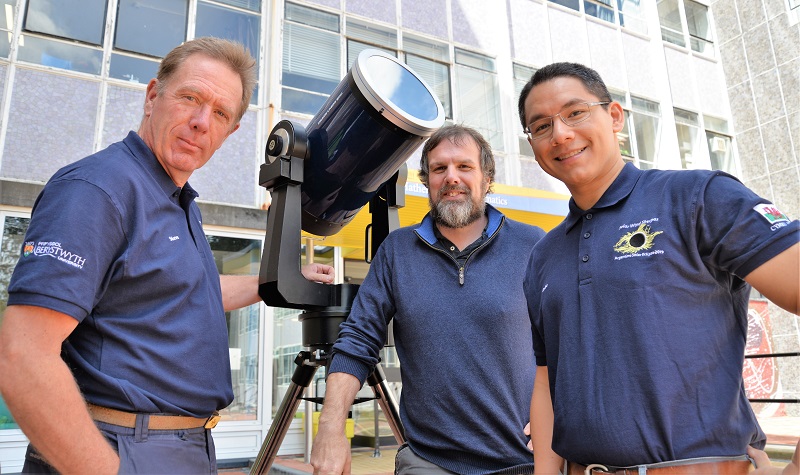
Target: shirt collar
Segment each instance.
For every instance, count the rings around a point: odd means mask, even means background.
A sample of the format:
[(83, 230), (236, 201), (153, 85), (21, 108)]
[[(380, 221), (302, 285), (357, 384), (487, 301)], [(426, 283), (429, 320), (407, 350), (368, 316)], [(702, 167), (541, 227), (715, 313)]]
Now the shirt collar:
[[(416, 230), (417, 234), (430, 245), (435, 245), (438, 239), (434, 230), (435, 226), (434, 220), (428, 212), (423, 219)], [(504, 216), (503, 214), (491, 205), (487, 203), (486, 206), (486, 214), (488, 218), (488, 222), (485, 231), (488, 236), (492, 236), (502, 223)]]
[(643, 172), (628, 161), (624, 166), (616, 178), (594, 206), (588, 210), (583, 210), (578, 207), (573, 198), (569, 199), (569, 212), (564, 221), (565, 225), (565, 234), (587, 214), (595, 210), (609, 207), (615, 205), (630, 194)]
[(168, 196), (177, 200), (182, 193), (192, 200), (200, 195), (187, 182), (182, 189), (175, 184), (164, 169), (152, 151), (138, 134), (134, 131), (130, 131), (128, 135), (123, 141), (133, 155), (145, 168), (164, 192)]

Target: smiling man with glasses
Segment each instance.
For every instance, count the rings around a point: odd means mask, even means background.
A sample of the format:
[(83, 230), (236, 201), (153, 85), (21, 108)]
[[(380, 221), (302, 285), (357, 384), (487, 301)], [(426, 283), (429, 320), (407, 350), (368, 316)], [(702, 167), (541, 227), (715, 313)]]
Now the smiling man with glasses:
[[(565, 183), (572, 196), (568, 217), (534, 246), (524, 286), (534, 333), (534, 351), (537, 367), (531, 406), (531, 422), (536, 474), (556, 474), (566, 460), (565, 474), (601, 472), (656, 475), (745, 474), (751, 469), (750, 455), (761, 473), (779, 473), (762, 450), (767, 442), (745, 395), (742, 376), (750, 285), (781, 307), (797, 314), (800, 308), (800, 225), (729, 175), (718, 171), (640, 170), (623, 160), (616, 135), (625, 126), (622, 106), (612, 100), (598, 72), (577, 63), (555, 63), (538, 70), (522, 90), (519, 100), (519, 117), (539, 165), (547, 173)], [(782, 473), (797, 474), (797, 455)]]

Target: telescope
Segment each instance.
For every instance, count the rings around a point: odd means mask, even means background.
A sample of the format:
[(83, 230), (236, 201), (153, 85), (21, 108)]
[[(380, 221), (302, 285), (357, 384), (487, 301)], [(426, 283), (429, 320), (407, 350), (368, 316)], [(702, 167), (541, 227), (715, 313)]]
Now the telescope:
[[(311, 383), (317, 369), (328, 365), (332, 346), (338, 335), (339, 325), (346, 320), (359, 286), (347, 283), (331, 285), (308, 282), (300, 272), (301, 231), (320, 236), (336, 235), (367, 203), (372, 217), (365, 244), (369, 256), (373, 256), (387, 235), (399, 226), (398, 208), (404, 206), (407, 171), (405, 162), (420, 145), (444, 123), (444, 109), (430, 87), (412, 70), (393, 56), (375, 49), (366, 49), (359, 54), (354, 64), (319, 111), (305, 127), (290, 120), (283, 120), (275, 125), (267, 139), (265, 163), (260, 168), (259, 184), (271, 191), (272, 197), (259, 276), (259, 295), (268, 306), (300, 309), (302, 344), (310, 351), (301, 351), (295, 359), (297, 367), (250, 474), (268, 473), (302, 398), (302, 393)], [(399, 445), (405, 441), (396, 403), (379, 365), (367, 379)]]

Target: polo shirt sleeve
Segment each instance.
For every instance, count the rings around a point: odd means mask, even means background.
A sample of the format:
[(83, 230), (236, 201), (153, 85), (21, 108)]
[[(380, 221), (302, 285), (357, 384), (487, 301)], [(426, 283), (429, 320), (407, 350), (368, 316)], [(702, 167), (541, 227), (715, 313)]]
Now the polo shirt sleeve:
[(731, 273), (741, 278), (745, 277), (756, 268), (800, 241), (800, 226), (797, 220), (792, 221), (772, 204), (757, 195), (732, 176), (719, 172), (709, 179), (699, 195), (696, 207), (697, 239), (700, 254), (708, 267)]
[(8, 305), (29, 305), (47, 308), (69, 315), (79, 321), (86, 317), (100, 298), (113, 272), (123, 272), (121, 268), (113, 267), (121, 253), (126, 241), (121, 224), (120, 213), (110, 198), (103, 190), (81, 179), (62, 179), (48, 183), (37, 199), (23, 245), (23, 251), (10, 281)]

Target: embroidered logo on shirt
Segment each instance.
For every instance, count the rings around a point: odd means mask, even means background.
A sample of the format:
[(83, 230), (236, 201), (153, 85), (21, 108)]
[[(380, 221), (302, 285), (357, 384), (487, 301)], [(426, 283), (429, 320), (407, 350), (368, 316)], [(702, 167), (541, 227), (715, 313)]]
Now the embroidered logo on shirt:
[(773, 231), (785, 226), (790, 222), (789, 218), (772, 204), (760, 204), (752, 208), (769, 222)]
[(647, 223), (641, 222), (635, 231), (629, 232), (623, 235), (614, 246), (614, 251), (623, 254), (623, 256), (616, 256), (614, 260), (636, 256), (646, 256), (663, 253), (663, 251), (658, 250), (647, 253), (640, 252), (652, 249), (654, 242), (656, 236), (663, 233), (662, 231), (651, 232), (651, 228)]
[(87, 259), (78, 255), (63, 248), (60, 242), (54, 242), (46, 241), (36, 243), (32, 242), (25, 242), (22, 254), (26, 257), (32, 254), (35, 256), (49, 256), (77, 268), (82, 269)]
[(172, 241), (176, 241), (180, 239), (179, 236), (175, 235), (177, 236), (169, 236), (169, 240)]

